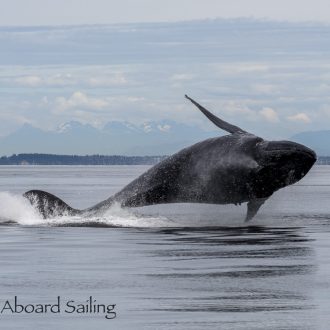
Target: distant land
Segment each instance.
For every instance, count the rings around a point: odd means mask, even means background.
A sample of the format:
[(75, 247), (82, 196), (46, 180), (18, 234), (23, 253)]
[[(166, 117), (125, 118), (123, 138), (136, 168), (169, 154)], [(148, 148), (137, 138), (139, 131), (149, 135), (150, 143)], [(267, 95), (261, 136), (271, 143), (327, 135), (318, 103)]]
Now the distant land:
[[(170, 155), (192, 144), (205, 139), (226, 133), (216, 128), (210, 132), (200, 127), (170, 120), (144, 122), (141, 126), (128, 122), (112, 121), (99, 128), (76, 121), (67, 122), (52, 130), (45, 130), (26, 124), (7, 136), (0, 137), (0, 155), (29, 154), (78, 155), (114, 155), (139, 156)], [(299, 133), (287, 139), (298, 142), (310, 147), (320, 156), (330, 156), (330, 129), (320, 131), (308, 131)]]
[[(0, 165), (153, 165), (165, 159), (168, 156), (126, 156), (114, 155), (110, 156), (102, 155), (87, 155), (83, 156), (75, 155), (65, 155), (43, 154), (15, 154), (8, 157), (6, 156), (0, 157)], [(330, 157), (320, 156), (317, 161), (317, 165), (330, 165)]]
[(43, 154), (15, 154), (9, 157), (5, 156), (0, 158), (0, 165), (153, 165), (157, 163), (166, 158), (166, 156), (126, 156), (114, 155), (110, 156), (98, 155), (88, 155), (84, 156), (74, 155), (65, 155)]

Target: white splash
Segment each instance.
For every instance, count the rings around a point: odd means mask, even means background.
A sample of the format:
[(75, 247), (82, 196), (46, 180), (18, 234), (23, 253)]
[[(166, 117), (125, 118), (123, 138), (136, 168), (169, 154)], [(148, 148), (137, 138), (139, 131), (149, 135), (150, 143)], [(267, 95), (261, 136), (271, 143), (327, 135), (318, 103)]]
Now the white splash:
[(169, 219), (163, 216), (150, 216), (135, 214), (131, 210), (122, 208), (119, 203), (115, 203), (106, 211), (104, 216), (99, 220), (109, 222), (114, 226), (133, 227), (162, 227), (173, 226), (173, 222)]
[(147, 216), (133, 213), (131, 210), (121, 208), (120, 204), (113, 204), (105, 213), (98, 215), (98, 214), (78, 216), (64, 216), (47, 219), (43, 219), (39, 212), (33, 207), (27, 199), (22, 196), (6, 192), (0, 192), (0, 223), (13, 222), (22, 225), (30, 225), (38, 226), (42, 225), (49, 226), (60, 226), (65, 225), (82, 226), (87, 225), (92, 226), (100, 225), (118, 227), (164, 227), (173, 226), (173, 222), (168, 218), (160, 216)]
[(0, 192), (0, 222), (9, 222), (7, 221), (15, 222), (22, 225), (34, 225), (43, 224), (43, 220), (40, 214), (33, 208), (28, 200), (22, 196), (13, 194), (6, 192)]

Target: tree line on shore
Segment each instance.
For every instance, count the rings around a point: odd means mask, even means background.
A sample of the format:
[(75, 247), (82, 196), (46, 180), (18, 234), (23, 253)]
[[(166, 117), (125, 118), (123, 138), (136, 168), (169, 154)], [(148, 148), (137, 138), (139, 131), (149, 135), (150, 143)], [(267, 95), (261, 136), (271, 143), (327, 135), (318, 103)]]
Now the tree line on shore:
[(127, 156), (113, 155), (109, 156), (103, 155), (87, 155), (83, 156), (77, 155), (66, 155), (44, 154), (14, 154), (11, 156), (6, 156), (0, 157), (0, 165), (152, 165), (157, 163), (166, 158), (166, 156)]

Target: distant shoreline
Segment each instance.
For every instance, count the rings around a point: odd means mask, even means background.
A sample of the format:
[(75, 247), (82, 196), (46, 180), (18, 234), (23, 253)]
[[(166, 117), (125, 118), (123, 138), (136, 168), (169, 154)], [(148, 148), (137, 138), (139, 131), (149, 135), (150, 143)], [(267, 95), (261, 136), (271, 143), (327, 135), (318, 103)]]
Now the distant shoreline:
[(130, 156), (112, 155), (108, 156), (104, 155), (87, 155), (83, 156), (75, 155), (67, 155), (45, 154), (15, 154), (11, 156), (4, 156), (0, 158), (0, 165), (152, 165), (156, 164), (166, 158), (168, 156)]
[[(79, 155), (67, 155), (45, 154), (32, 153), (30, 154), (15, 154), (11, 156), (4, 156), (0, 157), (0, 166), (3, 165), (154, 165), (168, 157), (163, 155), (153, 156), (133, 156), (111, 155), (87, 155), (83, 156)], [(330, 156), (319, 156), (316, 165), (330, 165)]]

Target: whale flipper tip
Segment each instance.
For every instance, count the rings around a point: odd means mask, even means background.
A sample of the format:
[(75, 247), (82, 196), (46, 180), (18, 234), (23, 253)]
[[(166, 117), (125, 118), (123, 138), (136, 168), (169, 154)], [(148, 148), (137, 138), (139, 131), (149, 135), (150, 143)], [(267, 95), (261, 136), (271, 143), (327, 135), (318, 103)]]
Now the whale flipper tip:
[(213, 114), (201, 105), (191, 98), (186, 94), (185, 93), (185, 97), (193, 103), (206, 117), (218, 127), (232, 134), (239, 133), (237, 134), (242, 134), (247, 133), (246, 131), (221, 119)]
[(254, 218), (260, 208), (265, 202), (268, 198), (257, 198), (259, 199), (255, 199), (248, 202), (247, 207), (247, 212), (245, 220), (245, 222), (248, 222)]

